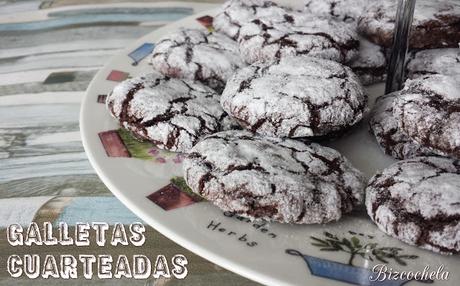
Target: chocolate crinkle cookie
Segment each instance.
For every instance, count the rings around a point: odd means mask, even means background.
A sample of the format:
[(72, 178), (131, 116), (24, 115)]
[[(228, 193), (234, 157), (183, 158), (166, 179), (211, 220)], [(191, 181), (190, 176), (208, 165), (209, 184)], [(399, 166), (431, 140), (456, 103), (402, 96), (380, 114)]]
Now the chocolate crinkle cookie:
[(358, 55), (359, 41), (357, 33), (347, 25), (342, 24), (328, 19), (322, 19), (293, 11), (285, 21), (279, 22), (274, 22), (269, 19), (256, 19), (243, 26), (240, 31), (239, 42), (239, 48), (242, 58), (249, 64), (259, 61), (267, 62), (287, 56), (304, 55), (328, 59), (343, 63), (351, 60)]
[(434, 153), (431, 149), (423, 147), (412, 139), (399, 128), (398, 123), (393, 114), (393, 105), (395, 98), (399, 96), (401, 92), (396, 92), (378, 97), (373, 108), (369, 122), (371, 132), (372, 132), (384, 153), (389, 155), (397, 159), (405, 159), (425, 155), (431, 155)]
[(222, 91), (227, 80), (234, 71), (244, 65), (243, 61), (239, 55), (237, 44), (232, 40), (224, 35), (216, 33), (212, 33), (197, 29), (183, 29), (174, 33), (169, 34), (160, 40), (156, 45), (151, 58), (151, 63), (154, 69), (168, 76), (189, 79), (198, 81), (214, 89), (218, 92)]
[(448, 48), (446, 49), (436, 49), (422, 50), (411, 53), (408, 61), (407, 68), (407, 73), (409, 78), (416, 78), (421, 76), (433, 74), (454, 75), (460, 75), (460, 48)]
[(187, 156), (183, 165), (186, 182), (193, 191), (209, 200), (223, 210), (252, 218), (257, 218), (285, 223), (305, 224), (324, 223), (338, 220), (344, 214), (349, 212), (363, 201), (364, 184), (362, 174), (335, 150), (313, 143), (306, 144), (298, 141), (287, 139), (266, 138), (255, 135), (247, 131), (228, 131), (214, 134), (206, 137), (196, 145)]
[(343, 131), (361, 120), (367, 104), (367, 97), (357, 76), (352, 72), (350, 68), (333, 61), (303, 56), (287, 57), (269, 64), (257, 63), (239, 70), (230, 78), (221, 98), (221, 103), (224, 109), (244, 127), (249, 130), (268, 136), (283, 137), (306, 137), (320, 136)]
[(123, 82), (116, 86), (107, 98), (107, 106), (113, 117), (119, 120), (122, 126), (133, 133), (137, 138), (150, 141), (160, 148), (171, 151), (186, 152), (203, 136), (217, 132), (222, 130), (221, 124), (227, 115), (219, 105), (219, 95), (212, 89), (199, 83), (188, 80), (172, 78), (156, 73), (150, 73)]
[(460, 158), (460, 76), (455, 77), (440, 75), (430, 75), (411, 80), (406, 81), (405, 86), (400, 95), (395, 100), (393, 113), (398, 123), (399, 128), (420, 145), (433, 150), (456, 158)]
[(357, 57), (348, 63), (347, 64), (359, 77), (363, 85), (370, 85), (385, 81), (386, 77), (386, 71), (387, 61), (385, 56), (386, 52), (384, 48), (368, 41), (363, 38), (360, 38), (360, 46), (359, 51)]
[(374, 2), (377, 0), (304, 0), (305, 4), (305, 10), (318, 16), (323, 17), (332, 18), (336, 20), (341, 21), (348, 23), (355, 23), (365, 10), (369, 4)]
[(460, 161), (441, 157), (418, 157), (396, 163), (375, 175), (370, 181), (366, 190), (366, 207), (369, 215), (382, 231), (409, 244), (433, 251), (445, 254), (458, 254), (460, 250)]
[[(412, 30), (410, 36), (409, 42), (410, 48), (419, 49), (457, 47), (460, 40), (460, 1), (456, 0), (417, 0), (412, 25)], [(359, 18), (358, 25), (359, 32), (373, 42), (386, 47), (391, 47), (393, 40), (393, 36), (398, 0), (383, 0), (381, 1), (376, 1), (370, 5), (361, 17)]]
[(277, 4), (271, 1), (259, 0), (231, 0), (225, 2), (219, 13), (214, 17), (213, 24), (214, 28), (219, 32), (225, 34), (236, 41), (239, 36), (241, 27), (245, 24), (255, 19), (268, 18), (272, 21), (282, 21), (285, 17), (286, 13), (291, 10), (287, 8), (278, 6)]

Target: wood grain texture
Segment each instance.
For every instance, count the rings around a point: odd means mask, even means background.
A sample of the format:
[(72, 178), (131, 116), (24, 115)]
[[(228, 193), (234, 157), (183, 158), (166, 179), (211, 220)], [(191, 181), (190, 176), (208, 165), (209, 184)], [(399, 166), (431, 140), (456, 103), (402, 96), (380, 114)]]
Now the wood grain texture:
[[(171, 2), (171, 7), (157, 7), (157, 3), (166, 1), (130, 1), (133, 7), (120, 7), (120, 3), (127, 2), (118, 0), (84, 1), (58, 0), (60, 1), (24, 1), (18, 2), (8, 1), (0, 3), (0, 79), (0, 198), (70, 194), (75, 196), (84, 195), (111, 195), (97, 178), (86, 158), (79, 136), (78, 118), (81, 100), (90, 81), (97, 71), (109, 58), (118, 53), (129, 43), (147, 33), (163, 25), (202, 10), (222, 1), (213, 0), (197, 2), (193, 1)], [(28, 25), (31, 19), (41, 19), (47, 12), (52, 16), (53, 24), (45, 24), (43, 20), (31, 29)], [(124, 18), (114, 17), (118, 22), (113, 24), (107, 17), (121, 13)], [(64, 7), (68, 10), (56, 10), (56, 7)], [(85, 17), (90, 11), (92, 18)], [(136, 21), (128, 20), (135, 17)]]

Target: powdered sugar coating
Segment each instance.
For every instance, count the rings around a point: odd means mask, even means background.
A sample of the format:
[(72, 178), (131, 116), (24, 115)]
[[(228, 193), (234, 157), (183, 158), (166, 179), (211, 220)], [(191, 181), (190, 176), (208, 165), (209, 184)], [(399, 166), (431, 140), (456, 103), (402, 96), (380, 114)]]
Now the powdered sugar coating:
[(366, 207), (369, 215), (382, 231), (407, 243), (437, 252), (448, 254), (460, 252), (460, 161), (439, 157), (420, 157), (397, 162), (374, 176), (370, 181), (366, 190)]
[(239, 39), (239, 48), (242, 58), (249, 64), (259, 61), (268, 62), (282, 57), (298, 55), (305, 55), (333, 60), (339, 62), (347, 62), (353, 59), (357, 54), (359, 47), (359, 42), (358, 37), (355, 31), (346, 25), (327, 19), (320, 19), (299, 13), (291, 12), (287, 20), (282, 22), (274, 22), (268, 19), (256, 19), (241, 27)]
[(395, 92), (377, 98), (369, 123), (371, 131), (374, 135), (382, 150), (387, 154), (397, 159), (405, 159), (425, 155), (431, 155), (434, 153), (428, 148), (424, 148), (413, 140), (398, 127), (398, 123), (393, 114), (393, 105), (395, 98), (399, 96), (401, 92)]
[(339, 21), (343, 21), (348, 23), (352, 23), (357, 21), (359, 17), (370, 3), (374, 2), (376, 0), (305, 0), (305, 9), (309, 12), (321, 17), (325, 17), (332, 18)]
[(107, 98), (107, 106), (112, 115), (119, 120), (121, 125), (132, 132), (135, 136), (152, 142), (160, 148), (171, 151), (187, 152), (202, 136), (220, 131), (222, 119), (226, 116), (219, 103), (219, 95), (209, 88), (201, 84), (188, 80), (171, 78), (157, 73), (150, 73), (123, 82), (116, 86)]
[(365, 85), (369, 85), (384, 81), (386, 77), (386, 68), (387, 62), (384, 48), (370, 42), (363, 38), (360, 38), (360, 45), (359, 49), (358, 56), (350, 62), (346, 64), (351, 67), (353, 71), (358, 75), (361, 81)]
[(208, 136), (196, 145), (184, 161), (185, 180), (192, 190), (209, 200), (225, 211), (229, 211), (248, 217), (280, 222), (301, 224), (324, 223), (337, 220), (363, 201), (364, 180), (360, 172), (351, 166), (350, 162), (335, 150), (312, 143), (307, 144), (292, 140), (260, 137), (246, 131), (227, 131)]
[[(359, 50), (357, 56), (346, 64), (358, 75), (363, 85), (369, 85), (384, 81), (386, 77), (386, 57), (384, 48), (369, 41), (359, 36)], [(305, 12), (310, 13), (319, 17), (328, 18), (341, 22), (342, 25), (347, 24), (351, 29), (356, 30), (358, 17), (361, 16), (369, 4), (376, 0), (305, 0)]]
[(257, 63), (237, 71), (228, 82), (221, 98), (221, 103), (225, 111), (238, 120), (242, 126), (252, 131), (265, 135), (279, 137), (302, 137), (320, 136), (346, 129), (360, 121), (366, 108), (367, 98), (357, 76), (347, 67), (332, 61), (302, 56), (284, 58), (271, 64)]
[(454, 77), (440, 75), (430, 75), (411, 80), (406, 81), (405, 86), (400, 95), (395, 99), (393, 113), (398, 123), (399, 128), (421, 145), (453, 157), (460, 158), (460, 76)]
[(270, 19), (273, 21), (279, 21), (284, 19), (284, 15), (291, 10), (277, 5), (277, 4), (271, 1), (259, 0), (229, 0), (224, 3), (219, 13), (214, 18), (213, 25), (216, 31), (223, 33), (235, 40), (237, 40), (239, 36), (241, 27), (245, 24), (255, 19), (266, 18)]
[(237, 43), (222, 34), (212, 33), (197, 29), (182, 29), (174, 33), (169, 34), (161, 39), (156, 45), (151, 58), (151, 62), (154, 69), (168, 76), (197, 80), (221, 93), (225, 85), (226, 81), (235, 70), (245, 65), (239, 55)]
[(460, 75), (460, 48), (449, 48), (447, 49), (434, 49), (424, 50), (413, 52), (408, 62), (407, 67), (408, 78), (414, 78), (419, 77), (425, 75), (433, 74), (454, 75)]
[[(460, 20), (460, 2), (456, 0), (417, 0), (414, 15), (410, 37), (410, 47), (419, 49), (436, 48), (457, 47), (460, 40), (460, 27), (458, 24)], [(393, 39), (394, 26), (398, 2), (397, 0), (387, 0), (383, 1), (376, 1), (368, 6), (368, 8), (358, 21), (358, 26), (359, 32), (373, 42), (386, 47), (391, 47)]]

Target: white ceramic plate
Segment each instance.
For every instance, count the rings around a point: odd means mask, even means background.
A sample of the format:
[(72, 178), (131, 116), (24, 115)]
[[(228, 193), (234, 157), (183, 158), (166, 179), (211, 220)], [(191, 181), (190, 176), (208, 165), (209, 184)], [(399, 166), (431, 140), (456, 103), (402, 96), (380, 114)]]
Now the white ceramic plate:
[[(209, 11), (164, 27), (140, 39), (108, 63), (94, 78), (88, 89), (82, 105), (80, 124), (84, 146), (90, 161), (100, 177), (117, 198), (143, 220), (180, 245), (213, 262), (239, 274), (264, 284), (275, 285), (340, 285), (349, 283), (361, 285), (377, 285), (369, 282), (369, 271), (374, 265), (382, 263), (395, 270), (402, 271), (423, 271), (426, 266), (435, 272), (441, 265), (450, 273), (448, 281), (434, 281), (435, 285), (458, 285), (460, 269), (460, 258), (439, 255), (404, 244), (381, 233), (362, 210), (347, 216), (338, 222), (325, 225), (291, 225), (254, 223), (242, 218), (232, 217), (224, 213), (210, 203), (201, 201), (186, 191), (180, 178), (182, 174), (181, 155), (162, 151), (146, 143), (138, 143), (126, 133), (120, 131), (117, 123), (107, 112), (104, 103), (104, 95), (108, 94), (117, 83), (128, 76), (135, 76), (151, 69), (146, 57), (160, 37), (181, 27), (193, 27), (205, 29), (206, 16), (197, 22), (199, 16), (214, 15), (216, 11)], [(352, 134), (331, 144), (348, 158), (369, 177), (376, 171), (392, 163), (393, 159), (383, 154), (367, 130), (367, 122), (363, 122)], [(383, 91), (383, 84), (368, 88), (371, 104)], [(406, 281), (387, 281), (378, 285), (399, 285)], [(373, 242), (374, 250), (366, 252), (363, 246)], [(420, 281), (410, 281), (415, 286)]]

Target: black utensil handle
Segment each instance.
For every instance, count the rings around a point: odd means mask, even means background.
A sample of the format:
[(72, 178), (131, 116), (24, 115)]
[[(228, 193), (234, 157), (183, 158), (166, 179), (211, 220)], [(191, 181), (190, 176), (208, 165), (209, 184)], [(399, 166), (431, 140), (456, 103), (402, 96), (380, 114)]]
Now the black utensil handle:
[(399, 0), (397, 9), (394, 34), (392, 51), (389, 66), (388, 64), (386, 87), (385, 93), (387, 94), (401, 89), (403, 86), (405, 74), (405, 65), (406, 57), (409, 45), (409, 38), (414, 12), (416, 0)]

